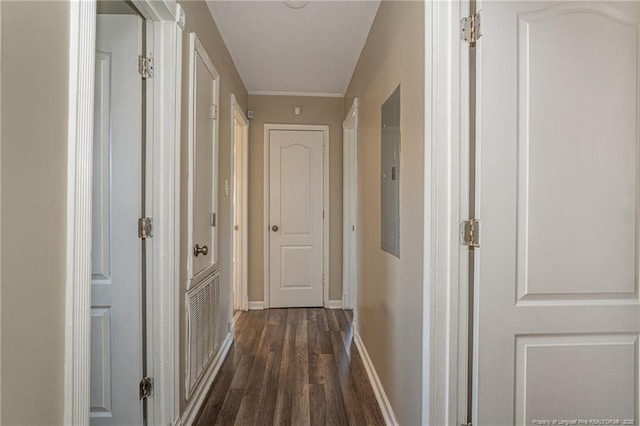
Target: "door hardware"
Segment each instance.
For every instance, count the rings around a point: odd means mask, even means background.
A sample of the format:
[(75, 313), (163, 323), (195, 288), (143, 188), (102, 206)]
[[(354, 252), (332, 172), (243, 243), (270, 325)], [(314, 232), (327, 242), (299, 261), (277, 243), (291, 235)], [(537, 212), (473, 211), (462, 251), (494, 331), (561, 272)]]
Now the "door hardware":
[(196, 244), (194, 248), (194, 256), (197, 257), (201, 254), (205, 255), (205, 257), (208, 253), (208, 247), (205, 245), (201, 247), (197, 244)]
[(272, 231), (274, 232), (278, 232), (279, 228), (277, 225), (273, 225), (272, 227)]

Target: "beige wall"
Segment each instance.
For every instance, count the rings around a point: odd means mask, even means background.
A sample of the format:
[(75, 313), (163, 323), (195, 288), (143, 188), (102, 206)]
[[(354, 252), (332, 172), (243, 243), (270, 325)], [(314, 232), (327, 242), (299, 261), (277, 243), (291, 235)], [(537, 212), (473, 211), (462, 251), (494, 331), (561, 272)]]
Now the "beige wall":
[[(277, 96), (261, 96), (249, 95), (249, 110), (254, 110), (255, 118), (250, 121), (249, 162), (249, 301), (260, 301), (264, 299), (264, 193), (264, 124), (296, 124), (329, 125), (329, 144), (330, 230), (329, 241), (330, 249), (329, 296), (330, 300), (342, 300), (342, 123), (344, 119), (344, 100), (340, 98)], [(301, 106), (301, 112), (299, 116), (294, 115), (294, 106)]]
[(64, 2), (16, 2), (2, 1), (2, 34), (1, 107), (2, 115), (1, 195), (2, 297), (1, 304), (2, 416), (0, 423), (4, 425), (55, 425), (63, 422), (63, 384), (66, 216), (67, 129), (68, 92), (68, 45), (69, 5)]
[[(358, 142), (359, 224), (359, 280), (358, 297), (359, 331), (400, 424), (421, 424), (422, 296), (423, 234), (424, 126), (424, 3), (408, 1), (383, 1), (381, 5), (347, 92), (345, 103), (345, 113), (349, 109), (355, 96), (360, 99)], [(380, 127), (381, 105), (400, 83), (401, 85), (401, 139), (400, 212), (400, 259), (382, 251), (380, 247), (381, 210), (380, 199)]]
[[(181, 144), (181, 240), (180, 256), (181, 262), (180, 285), (180, 328), (182, 332), (180, 338), (180, 392), (181, 414), (186, 408), (184, 382), (185, 360), (185, 322), (184, 299), (186, 287), (186, 250), (192, 250), (187, 245), (187, 224), (186, 220), (187, 206), (187, 182), (188, 112), (189, 64), (189, 33), (195, 32), (220, 75), (220, 93), (218, 110), (219, 130), (219, 205), (218, 209), (219, 225), (219, 255), (222, 282), (220, 300), (228, 300), (231, 265), (230, 247), (231, 243), (230, 205), (230, 197), (225, 195), (225, 180), (230, 180), (232, 154), (230, 137), (231, 131), (230, 95), (234, 93), (240, 106), (246, 111), (247, 103), (247, 93), (225, 45), (204, 1), (185, 0), (180, 2), (186, 13), (186, 27), (183, 40), (183, 64)], [(229, 317), (226, 304), (221, 318)], [(226, 331), (226, 321), (221, 321), (221, 327)]]

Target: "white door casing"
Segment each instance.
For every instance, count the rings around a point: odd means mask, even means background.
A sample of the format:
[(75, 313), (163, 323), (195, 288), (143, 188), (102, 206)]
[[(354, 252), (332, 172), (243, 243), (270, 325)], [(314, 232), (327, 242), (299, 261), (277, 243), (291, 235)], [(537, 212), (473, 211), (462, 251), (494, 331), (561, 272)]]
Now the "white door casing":
[(249, 152), (248, 139), (249, 123), (244, 113), (238, 104), (235, 95), (231, 94), (231, 121), (233, 154), (231, 163), (232, 177), (232, 201), (231, 205), (232, 229), (232, 280), (233, 310), (248, 310), (248, 156)]
[(137, 224), (142, 202), (142, 160), (141, 155), (142, 113), (142, 84), (137, 69), (138, 58), (142, 50), (142, 20), (135, 15), (99, 15), (97, 19), (95, 84), (93, 193), (91, 347), (91, 423), (97, 425), (142, 424), (142, 407), (137, 388), (142, 375), (142, 346), (141, 275), (142, 267), (141, 244), (138, 237)]
[(282, 307), (323, 306), (323, 282), (324, 222), (323, 189), (324, 181), (323, 158), (325, 136), (323, 130), (287, 130), (271, 129), (268, 134), (269, 154), (269, 253), (270, 260), (269, 277), (269, 307)]
[(640, 331), (639, 268), (639, 129), (638, 4), (634, 2), (515, 2), (483, 1), (478, 7), (482, 15), (482, 37), (478, 43), (478, 217), (480, 221), (480, 248), (476, 253), (476, 323), (474, 389), (474, 425), (526, 425), (539, 421), (620, 421), (612, 424), (635, 424), (640, 420), (638, 339)]
[(343, 123), (343, 260), (343, 309), (354, 309), (354, 324), (357, 316), (356, 302), (358, 269), (358, 191), (357, 147), (358, 105), (358, 98), (354, 98), (353, 103)]
[[(148, 0), (132, 0), (147, 22), (147, 48), (154, 61), (154, 77), (146, 85), (148, 106), (146, 119), (149, 132), (147, 136), (147, 152), (153, 160), (147, 161), (147, 196), (153, 200), (147, 206), (147, 212), (155, 221), (155, 236), (152, 242), (147, 239), (147, 261), (152, 283), (147, 289), (147, 321), (149, 348), (147, 368), (154, 378), (155, 397), (147, 401), (148, 424), (168, 424), (174, 422), (179, 409), (178, 392), (178, 306), (177, 282), (179, 261), (177, 247), (180, 218), (179, 203), (175, 201), (180, 199), (179, 175), (180, 165), (179, 144), (181, 115), (180, 110), (182, 32), (187, 21), (182, 7), (173, 0), (154, 1)], [(91, 227), (92, 202), (91, 191), (93, 153), (94, 90), (96, 1), (70, 2), (69, 96), (67, 190), (67, 272), (65, 284), (65, 351), (64, 424), (86, 424), (90, 416), (91, 278)], [(173, 319), (168, 322), (160, 319)]]
[(217, 215), (218, 197), (218, 121), (219, 75), (195, 33), (190, 33), (189, 134), (188, 206), (188, 278), (187, 289), (215, 271), (218, 267)]

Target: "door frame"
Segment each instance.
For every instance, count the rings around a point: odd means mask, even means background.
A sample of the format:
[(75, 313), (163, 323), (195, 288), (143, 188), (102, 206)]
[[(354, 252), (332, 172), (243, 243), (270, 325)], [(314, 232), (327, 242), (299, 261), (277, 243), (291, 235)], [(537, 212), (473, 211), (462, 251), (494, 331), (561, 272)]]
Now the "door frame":
[[(232, 151), (231, 160), (231, 201), (230, 205), (231, 213), (230, 218), (231, 234), (231, 254), (230, 258), (231, 284), (231, 293), (234, 299), (232, 305), (235, 310), (235, 299), (237, 293), (240, 299), (240, 310), (244, 311), (248, 311), (248, 196), (247, 192), (248, 188), (248, 156), (249, 142), (248, 137), (249, 123), (244, 112), (238, 103), (235, 95), (231, 93), (231, 147)], [(241, 238), (241, 247), (242, 253), (241, 257), (242, 275), (238, 283), (235, 280), (235, 275), (233, 258), (236, 250), (235, 241), (235, 220), (236, 212), (234, 207), (236, 174), (246, 175), (247, 181), (239, 190), (245, 192), (241, 195), (244, 200), (241, 207), (241, 222), (240, 226)], [(236, 158), (236, 145), (235, 120), (239, 121), (244, 129), (246, 129), (243, 142), (245, 146), (245, 151), (240, 159)], [(229, 311), (231, 316), (230, 321), (233, 322), (233, 308)], [(241, 166), (239, 170), (236, 166), (236, 162), (240, 162)]]
[(324, 278), (323, 287), (323, 303), (324, 307), (329, 307), (329, 287), (330, 283), (329, 276), (329, 231), (330, 227), (329, 182), (329, 152), (330, 148), (329, 139), (329, 125), (274, 124), (264, 124), (264, 137), (263, 141), (264, 149), (264, 161), (263, 174), (264, 190), (263, 223), (264, 229), (263, 240), (264, 280), (263, 284), (264, 298), (264, 309), (268, 309), (270, 305), (270, 220), (269, 212), (270, 202), (270, 130), (286, 130), (319, 131), (323, 131), (323, 208), (325, 213), (323, 223), (323, 272)]
[(422, 374), (422, 423), (449, 425), (466, 423), (467, 395), (467, 359), (468, 253), (468, 248), (459, 244), (459, 228), (461, 221), (467, 219), (469, 192), (469, 85), (469, 63), (466, 44), (460, 40), (460, 20), (469, 14), (470, 0), (425, 2), (425, 22), (428, 29), (425, 33), (425, 148), (423, 297)]
[[(175, 0), (131, 0), (147, 21), (148, 45), (154, 60), (154, 75), (147, 87), (147, 173), (147, 210), (156, 223), (155, 236), (147, 241), (147, 273), (150, 280), (146, 295), (147, 309), (148, 373), (155, 379), (156, 397), (148, 399), (148, 421), (152, 424), (169, 424), (174, 422), (179, 414), (178, 315), (179, 249), (180, 210), (179, 201), (181, 90), (182, 38), (186, 18), (182, 8)], [(64, 424), (84, 425), (89, 423), (90, 399), (90, 379), (91, 237), (92, 173), (96, 0), (70, 2), (68, 151), (67, 162), (67, 227), (65, 299)]]
[[(355, 97), (343, 123), (343, 250), (343, 309), (354, 309), (353, 323), (357, 323), (357, 305), (358, 265), (358, 225), (353, 225), (351, 219), (355, 217), (356, 224), (358, 217), (358, 140), (358, 129), (359, 99)], [(353, 146), (347, 145), (345, 134), (347, 129), (353, 129)], [(353, 194), (351, 189), (353, 180), (357, 190)], [(356, 226), (353, 231), (350, 226)]]

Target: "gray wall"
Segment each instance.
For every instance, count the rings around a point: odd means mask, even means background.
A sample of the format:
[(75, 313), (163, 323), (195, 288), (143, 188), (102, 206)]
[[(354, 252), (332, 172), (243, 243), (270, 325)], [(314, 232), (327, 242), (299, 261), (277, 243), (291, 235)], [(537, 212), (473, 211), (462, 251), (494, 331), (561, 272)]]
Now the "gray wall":
[(1, 266), (1, 355), (2, 367), (1, 400), (3, 425), (48, 425), (63, 424), (63, 381), (66, 251), (66, 204), (69, 12), (69, 4), (65, 2), (18, 2), (2, 1), (1, 133)]
[[(356, 95), (360, 101), (358, 137), (358, 169), (359, 201), (358, 212), (360, 227), (358, 246), (360, 255), (358, 263), (359, 279), (358, 297), (359, 331), (400, 424), (421, 424), (422, 322), (424, 171), (424, 3), (411, 1), (382, 1), (377, 15), (347, 92), (345, 103), (345, 115)], [(401, 113), (400, 206), (400, 259), (381, 250), (380, 151), (380, 129), (381, 105), (398, 85), (402, 85)]]

